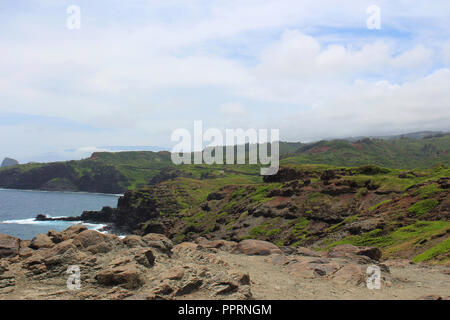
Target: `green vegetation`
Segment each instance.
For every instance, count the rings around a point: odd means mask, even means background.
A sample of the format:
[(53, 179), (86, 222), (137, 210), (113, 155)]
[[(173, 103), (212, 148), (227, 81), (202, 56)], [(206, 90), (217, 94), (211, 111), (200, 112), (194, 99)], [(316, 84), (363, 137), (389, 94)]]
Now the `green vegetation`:
[[(363, 166), (371, 164), (383, 167), (403, 169), (428, 168), (434, 165), (450, 163), (450, 135), (444, 135), (435, 137), (419, 139), (406, 138), (385, 140), (387, 139), (364, 139), (354, 142), (343, 140), (322, 141), (314, 143), (302, 145), (295, 154), (289, 154), (280, 162), (283, 164), (324, 164), (338, 166)], [(359, 172), (363, 174), (367, 174), (367, 172)]]
[(249, 237), (247, 238), (259, 238), (264, 237), (271, 238), (269, 237), (275, 236), (281, 233), (282, 231), (278, 226), (280, 222), (280, 219), (276, 218), (273, 219), (268, 221), (267, 221), (260, 225), (252, 228), (249, 232)]
[(449, 259), (450, 249), (450, 238), (447, 238), (438, 244), (418, 255), (413, 258), (413, 261), (417, 263), (419, 262), (428, 261), (438, 257), (442, 255), (446, 255), (446, 259)]
[(408, 212), (413, 213), (420, 215), (425, 214), (429, 212), (435, 208), (438, 204), (438, 201), (435, 199), (428, 199), (417, 202), (408, 209)]
[(369, 208), (369, 211), (373, 211), (379, 207), (392, 201), (393, 200), (390, 199), (383, 201)]
[(354, 215), (352, 216), (347, 218), (343, 220), (343, 221), (332, 226), (327, 229), (328, 230), (326, 231), (331, 233), (337, 230), (341, 227), (347, 224), (353, 223), (354, 222), (358, 219), (358, 215)]
[(424, 186), (418, 189), (415, 193), (415, 195), (419, 195), (420, 200), (421, 199), (424, 199), (429, 198), (443, 191), (445, 191), (444, 190), (440, 188), (435, 184), (429, 184), (431, 185)]
[[(351, 236), (332, 243), (327, 247), (330, 248), (342, 244), (351, 244), (357, 246), (375, 246), (383, 249), (383, 256), (386, 257), (396, 256), (396, 253), (402, 250), (412, 248), (415, 250), (420, 250), (422, 246), (434, 238), (445, 235), (450, 229), (450, 222), (446, 221), (418, 221), (408, 226), (400, 228), (390, 233), (384, 233), (379, 228), (358, 236)], [(418, 255), (414, 260), (416, 262), (425, 261), (443, 253), (448, 252), (448, 241), (443, 241), (442, 243)]]
[[(388, 140), (376, 139), (322, 141), (308, 144), (296, 143), (280, 143), (281, 165), (291, 168), (273, 179), (261, 178), (258, 165), (173, 165), (169, 152), (142, 152), (94, 153), (89, 159), (45, 164), (29, 164), (0, 169), (0, 187), (27, 189), (66, 190), (117, 193), (133, 190), (127, 196), (123, 220), (135, 219), (140, 223), (136, 226), (144, 233), (159, 225), (174, 225), (172, 238), (175, 242), (189, 241), (199, 236), (221, 237), (226, 239), (253, 238), (271, 241), (278, 245), (332, 247), (341, 244), (381, 247), (384, 257), (408, 256), (416, 262), (429, 261), (448, 261), (449, 243), (446, 239), (450, 226), (445, 214), (445, 198), (448, 194), (447, 179), (450, 175), (450, 134), (417, 139), (405, 138)], [(362, 224), (349, 226), (356, 221)]]

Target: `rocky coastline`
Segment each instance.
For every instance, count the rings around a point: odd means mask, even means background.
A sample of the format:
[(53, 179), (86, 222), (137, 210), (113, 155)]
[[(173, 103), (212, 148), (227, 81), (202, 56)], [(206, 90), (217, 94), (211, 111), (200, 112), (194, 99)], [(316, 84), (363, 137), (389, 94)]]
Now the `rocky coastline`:
[[(380, 261), (381, 253), (376, 247), (357, 247), (350, 245), (338, 246), (329, 251), (314, 251), (307, 248), (280, 248), (269, 242), (249, 239), (238, 242), (219, 240), (213, 241), (200, 237), (191, 242), (174, 243), (164, 235), (151, 233), (144, 236), (128, 235), (124, 239), (112, 234), (103, 234), (80, 225), (75, 225), (62, 232), (50, 231), (46, 234), (39, 234), (29, 242), (7, 235), (0, 234), (0, 299), (118, 299), (148, 300), (161, 299), (231, 299), (236, 300), (263, 299), (449, 299), (450, 294), (445, 283), (450, 273), (448, 268), (436, 266), (414, 265), (404, 260)], [(367, 283), (370, 276), (367, 272), (369, 266), (379, 268), (381, 275), (381, 290), (368, 290)], [(75, 289), (68, 287), (70, 275), (67, 271), (75, 265), (80, 272), (80, 286)], [(416, 285), (419, 280), (434, 285), (421, 288)]]

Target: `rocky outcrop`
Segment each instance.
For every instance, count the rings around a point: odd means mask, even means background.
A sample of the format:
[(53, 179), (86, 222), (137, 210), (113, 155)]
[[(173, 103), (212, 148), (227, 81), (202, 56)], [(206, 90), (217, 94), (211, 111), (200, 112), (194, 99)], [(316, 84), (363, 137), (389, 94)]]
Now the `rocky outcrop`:
[(269, 242), (258, 240), (244, 240), (240, 242), (239, 242), (237, 246), (237, 250), (242, 253), (248, 255), (269, 255), (275, 253), (281, 253), (281, 252), (280, 248), (273, 244)]
[(374, 260), (379, 261), (382, 255), (381, 250), (375, 247), (358, 247), (348, 244), (340, 245), (334, 247), (328, 252), (328, 256), (333, 258), (340, 257), (350, 257), (355, 255), (366, 256)]
[(16, 160), (11, 158), (5, 157), (0, 166), (0, 168), (8, 167), (13, 166), (18, 164), (20, 163)]
[(51, 238), (47, 235), (43, 234), (39, 234), (32, 239), (30, 244), (29, 247), (33, 249), (50, 248), (54, 246), (55, 245)]
[[(238, 242), (223, 240), (209, 240), (201, 236), (193, 242), (182, 242), (176, 245), (162, 234), (129, 235), (122, 239), (114, 235), (102, 234), (79, 225), (75, 225), (61, 232), (49, 231), (48, 235), (38, 235), (31, 241), (24, 241), (5, 235), (0, 235), (0, 299), (123, 299), (227, 299), (233, 299), (350, 298), (358, 299), (375, 297), (367, 288), (368, 268), (378, 267), (381, 271), (382, 297), (430, 298), (445, 297), (446, 286), (435, 286), (443, 283), (448, 271), (436, 268), (430, 273), (431, 267), (427, 267), (427, 272), (420, 272), (420, 268), (409, 264), (388, 265), (377, 262), (377, 249), (370, 247), (337, 246), (329, 252), (299, 248), (295, 250), (283, 250), (268, 242), (253, 240), (245, 240)], [(432, 292), (416, 287), (417, 279), (407, 280), (403, 278), (431, 275)], [(80, 276), (80, 289), (67, 287), (73, 283), (72, 276), (76, 275), (77, 269)], [(401, 274), (402, 278), (397, 278), (389, 271), (396, 268), (395, 274)]]
[(130, 263), (122, 265), (116, 265), (113, 263), (112, 265), (101, 271), (94, 277), (98, 282), (100, 284), (108, 286), (123, 285), (124, 288), (135, 289), (140, 287), (146, 282), (141, 272), (138, 267), (135, 263)]
[(308, 178), (311, 176), (311, 172), (309, 172), (302, 170), (298, 170), (293, 168), (287, 167), (281, 167), (275, 175), (268, 175), (263, 177), (263, 181), (268, 183), (273, 182), (284, 182)]
[(76, 191), (95, 192), (117, 194), (126, 191), (127, 180), (125, 176), (113, 166), (93, 161), (83, 164), (91, 169), (89, 170), (79, 170), (79, 168), (75, 168), (73, 162), (59, 162), (42, 164), (23, 170), (22, 165), (4, 169), (0, 171), (0, 187), (5, 188), (20, 189), (60, 191)]
[(20, 243), (20, 239), (8, 235), (2, 234), (0, 234), (0, 258), (15, 256), (19, 254)]
[[(27, 298), (27, 295), (45, 297), (44, 287), (49, 289), (48, 295), (52, 296), (51, 290), (56, 287), (52, 282), (59, 283), (57, 290), (66, 292), (66, 298), (119, 299), (130, 297), (137, 299), (182, 299), (189, 297), (247, 299), (251, 297), (250, 284), (248, 276), (236, 274), (236, 270), (230, 270), (223, 261), (210, 250), (228, 246), (226, 242), (208, 245), (206, 239), (202, 242), (204, 247), (191, 243), (183, 243), (174, 247), (171, 240), (160, 234), (148, 234), (143, 237), (136, 235), (130, 235), (122, 239), (114, 235), (101, 233), (79, 225), (75, 225), (61, 232), (49, 231), (48, 235), (42, 234), (38, 235), (29, 242), (23, 242), (19, 239), (6, 235), (0, 235), (0, 299), (11, 294), (21, 298)], [(75, 265), (81, 272), (81, 284), (84, 290), (72, 291), (66, 288), (66, 279), (70, 276), (65, 272)], [(16, 278), (23, 273), (27, 284), (26, 294), (22, 292), (22, 287), (16, 287)], [(27, 254), (20, 255), (21, 244), (28, 247)]]

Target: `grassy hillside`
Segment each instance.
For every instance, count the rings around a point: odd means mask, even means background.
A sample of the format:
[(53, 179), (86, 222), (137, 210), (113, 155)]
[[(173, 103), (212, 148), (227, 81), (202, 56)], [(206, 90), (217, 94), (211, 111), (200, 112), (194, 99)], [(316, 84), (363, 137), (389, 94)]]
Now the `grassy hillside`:
[(351, 167), (340, 167), (321, 165), (290, 165), (282, 168), (276, 176), (262, 180), (256, 175), (247, 175), (245, 171), (229, 173), (219, 171), (208, 171), (212, 174), (206, 179), (204, 174), (210, 168), (201, 166), (191, 166), (192, 177), (179, 177), (128, 193), (121, 199), (113, 222), (124, 223), (127, 231), (142, 234), (153, 232), (164, 233), (176, 241), (193, 240), (201, 235), (211, 239), (227, 239), (237, 241), (250, 238), (270, 241), (280, 246), (296, 247), (307, 246), (319, 249), (329, 249), (340, 244), (351, 244), (359, 246), (376, 246), (381, 249), (385, 258), (407, 258), (417, 262), (423, 261), (449, 264), (450, 208), (449, 190), (450, 186), (450, 169), (446, 166), (439, 166), (429, 169), (412, 170), (390, 169), (373, 166)]
[(449, 134), (421, 138), (423, 139), (404, 138), (387, 140), (385, 139), (364, 139), (352, 142), (345, 140), (322, 141), (315, 143), (302, 145), (293, 155), (284, 156), (283, 164), (306, 164), (310, 163), (343, 166), (356, 166), (368, 164), (372, 164), (392, 168), (412, 169), (417, 168), (428, 168), (434, 165), (441, 164), (450, 164), (450, 136)]
[[(169, 152), (132, 151), (134, 152), (104, 152), (94, 153), (90, 158), (77, 161), (72, 161), (42, 164), (38, 163), (12, 166), (0, 169), (0, 187), (6, 188), (54, 190), (67, 190), (112, 193), (121, 193), (179, 177), (209, 179), (224, 176), (237, 180), (243, 180), (249, 182), (260, 182), (259, 169), (257, 165), (191, 165), (173, 166)], [(285, 165), (306, 164), (321, 164), (329, 166), (357, 166), (371, 164), (392, 168), (411, 169), (429, 168), (439, 164), (450, 164), (450, 135), (440, 135), (421, 138), (377, 139), (364, 139), (352, 142), (347, 140), (322, 141), (308, 144), (285, 142), (280, 143), (281, 164)]]

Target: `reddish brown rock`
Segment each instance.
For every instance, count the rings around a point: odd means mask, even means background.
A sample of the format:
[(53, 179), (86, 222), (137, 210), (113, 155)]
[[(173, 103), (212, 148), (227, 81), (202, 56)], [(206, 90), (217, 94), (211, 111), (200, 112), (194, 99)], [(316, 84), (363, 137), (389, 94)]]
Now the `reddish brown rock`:
[(184, 268), (180, 267), (174, 267), (169, 270), (161, 274), (160, 279), (163, 280), (169, 279), (170, 280), (179, 280), (183, 278), (184, 274)]
[(76, 224), (78, 225), (74, 225), (68, 228), (62, 232), (63, 238), (65, 240), (72, 238), (76, 235), (84, 231), (88, 230), (87, 227), (80, 224)]
[(364, 282), (364, 275), (361, 269), (358, 265), (354, 264), (347, 264), (333, 274), (333, 280), (338, 283), (343, 285), (347, 284), (354, 285), (358, 285)]
[(308, 248), (302, 247), (297, 247), (297, 253), (300, 255), (305, 256), (318, 257), (322, 256), (319, 253), (312, 250)]
[(148, 246), (156, 249), (161, 252), (166, 254), (170, 254), (172, 248), (173, 248), (173, 242), (163, 235), (159, 234), (150, 233), (142, 237), (142, 241)]
[(198, 245), (196, 243), (188, 242), (182, 242), (184, 243), (177, 244), (177, 245), (173, 247), (171, 251), (174, 253), (178, 253), (188, 251), (194, 251), (198, 249)]
[(47, 234), (50, 238), (55, 244), (59, 243), (65, 240), (65, 236), (63, 232), (58, 232), (53, 230), (49, 230)]
[(380, 260), (382, 253), (378, 248), (374, 247), (359, 247), (348, 244), (344, 244), (336, 246), (329, 250), (328, 257), (336, 258), (339, 257), (351, 257), (357, 255), (366, 256), (374, 260)]
[(8, 257), (12, 257), (18, 255), (19, 253), (20, 244), (20, 240), (18, 238), (4, 234), (0, 234), (0, 258)]
[(227, 251), (231, 251), (235, 249), (237, 245), (237, 243), (232, 241), (222, 240), (208, 240), (204, 237), (200, 237), (195, 240), (195, 243), (199, 244), (201, 247), (206, 248), (213, 249), (211, 248), (218, 249), (219, 249)]
[(115, 238), (110, 237), (99, 232), (94, 230), (86, 230), (74, 236), (74, 243), (78, 248), (85, 249), (89, 251), (94, 254), (101, 253), (106, 253), (113, 249), (113, 244), (111, 240), (114, 240)]
[(54, 242), (52, 241), (50, 237), (44, 234), (39, 234), (36, 236), (31, 240), (30, 247), (31, 248), (36, 250), (44, 248), (50, 248), (54, 246)]
[(129, 247), (141, 247), (146, 245), (145, 243), (140, 236), (136, 235), (127, 235), (123, 240), (122, 238), (122, 242)]
[(199, 289), (203, 283), (203, 282), (201, 279), (197, 278), (193, 278), (188, 281), (183, 285), (175, 291), (174, 295), (176, 296), (180, 296), (184, 295), (189, 294)]
[(137, 252), (136, 251), (135, 258), (136, 262), (149, 268), (150, 267), (152, 267), (155, 263), (156, 258), (152, 250), (150, 249), (143, 249)]
[(287, 266), (287, 271), (293, 276), (294, 276), (306, 279), (310, 279), (315, 278), (318, 276), (314, 271), (314, 270), (308, 262), (301, 261), (303, 262), (298, 262), (292, 263)]
[(244, 240), (240, 242), (239, 242), (237, 246), (237, 251), (244, 254), (249, 255), (268, 255), (276, 253), (278, 254), (282, 254), (282, 251), (275, 245), (271, 243), (266, 241), (256, 240)]
[(110, 267), (98, 273), (95, 278), (100, 284), (109, 286), (120, 285), (126, 288), (130, 289), (134, 289), (138, 288), (144, 284), (145, 282), (141, 273), (141, 272), (135, 264), (130, 263), (130, 264), (123, 265), (116, 267)]

